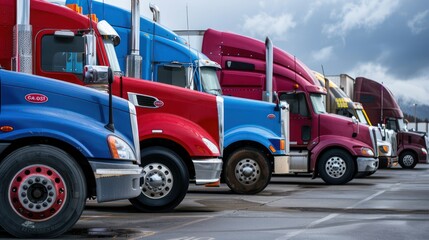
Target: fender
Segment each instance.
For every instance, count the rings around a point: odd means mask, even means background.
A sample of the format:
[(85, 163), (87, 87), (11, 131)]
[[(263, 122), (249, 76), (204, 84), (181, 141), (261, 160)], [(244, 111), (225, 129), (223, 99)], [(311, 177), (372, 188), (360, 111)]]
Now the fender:
[(346, 137), (342, 136), (332, 135), (324, 135), (317, 138), (312, 141), (317, 143), (315, 144), (309, 145), (309, 150), (311, 155), (310, 160), (310, 169), (315, 169), (316, 165), (321, 153), (325, 150), (331, 147), (336, 148), (342, 148), (351, 154), (355, 158), (362, 155), (358, 152), (362, 147), (366, 147), (371, 149), (374, 151), (372, 147), (364, 143), (353, 138)]
[(165, 113), (151, 113), (147, 114), (138, 114), (138, 122), (143, 123), (139, 125), (139, 131), (140, 141), (144, 141), (153, 138), (161, 138), (170, 140), (175, 142), (182, 146), (191, 156), (201, 156), (199, 157), (208, 156), (206, 157), (220, 156), (220, 151), (216, 153), (211, 151), (204, 143), (202, 139), (205, 138), (211, 141), (217, 148), (219, 150), (219, 143), (215, 141), (207, 131), (193, 122), (177, 115)]
[(403, 153), (402, 152), (409, 150), (412, 151), (417, 154), (418, 161), (426, 161), (426, 157), (422, 152), (422, 146), (417, 144), (408, 144), (405, 146), (403, 145), (398, 149), (397, 156), (399, 156)]
[(241, 141), (249, 141), (256, 142), (262, 145), (268, 149), (271, 144), (278, 151), (274, 153), (270, 152), (275, 155), (284, 154), (284, 150), (279, 151), (280, 147), (280, 140), (283, 140), (271, 131), (267, 129), (263, 128), (259, 126), (240, 126), (240, 127), (229, 129), (225, 134), (225, 149), (232, 144)]
[[(45, 119), (33, 120), (31, 122), (31, 126), (24, 126), (30, 124), (14, 124), (28, 121), (28, 117), (20, 118), (15, 115), (12, 119), (5, 119), (5, 121), (14, 126), (15, 130), (7, 133), (2, 133), (2, 141), (11, 142), (25, 138), (52, 138), (66, 143), (75, 148), (87, 158), (104, 158), (108, 159), (112, 158), (110, 151), (107, 147), (106, 131), (109, 131), (100, 124), (100, 126), (94, 129), (94, 124), (88, 125), (86, 120), (80, 119), (78, 120), (80, 124), (76, 124), (76, 122), (64, 121), (59, 122), (54, 118), (49, 119), (49, 121)], [(50, 129), (45, 127), (48, 121), (50, 124)]]

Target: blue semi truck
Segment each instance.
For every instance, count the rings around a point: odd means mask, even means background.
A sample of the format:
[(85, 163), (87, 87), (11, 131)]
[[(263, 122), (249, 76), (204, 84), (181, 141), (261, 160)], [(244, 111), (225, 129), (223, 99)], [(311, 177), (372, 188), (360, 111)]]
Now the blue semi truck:
[(135, 107), (128, 101), (114, 97), (110, 102), (108, 95), (89, 88), (28, 74), (7, 71), (0, 68), (0, 177), (0, 226), (16, 237), (48, 238), (58, 236), (71, 228), (81, 216), (87, 198), (95, 198), (100, 202), (137, 197), (141, 193), (140, 184), (141, 173), (140, 162), (137, 123)]
[[(101, 2), (94, 1), (91, 9), (99, 20), (105, 20), (110, 23), (120, 36), (121, 43), (115, 47), (121, 69), (126, 69), (125, 75), (169, 84), (218, 95), (222, 94), (217, 75), (218, 64), (210, 60), (203, 54), (193, 49), (179, 36), (170, 30), (156, 22), (140, 16), (139, 11), (138, 1), (131, 1), (133, 10), (129, 11)], [(250, 100), (227, 96), (223, 96), (224, 100), (224, 128), (223, 165), (222, 178), (233, 192), (245, 194), (254, 194), (263, 190), (270, 181), (272, 173), (286, 173), (288, 145), (287, 139), (288, 129), (288, 108), (286, 103), (276, 104), (269, 102)], [(85, 1), (75, 0), (67, 0), (65, 4), (77, 4), (82, 7), (83, 13), (87, 13), (88, 8)], [(151, 6), (155, 16), (160, 16), (155, 6)], [(140, 32), (132, 31), (131, 26), (137, 26)], [(144, 53), (143, 57), (139, 56), (139, 49)]]

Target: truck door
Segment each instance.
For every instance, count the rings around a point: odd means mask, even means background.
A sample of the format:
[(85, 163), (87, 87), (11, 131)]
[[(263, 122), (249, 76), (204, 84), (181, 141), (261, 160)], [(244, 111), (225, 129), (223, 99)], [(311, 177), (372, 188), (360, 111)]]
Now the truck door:
[(85, 64), (85, 48), (83, 36), (77, 36), (70, 34), (53, 34), (56, 32), (52, 30), (47, 31), (43, 30), (36, 35), (35, 44), (35, 68), (34, 70), (35, 74), (65, 81), (76, 84), (83, 85), (83, 68)]
[(305, 93), (301, 92), (295, 92), (291, 93), (281, 93), (279, 98), (288, 102), (290, 109), (290, 131), (291, 145), (306, 146), (312, 138), (311, 133), (312, 132), (311, 125), (311, 116), (306, 99)]

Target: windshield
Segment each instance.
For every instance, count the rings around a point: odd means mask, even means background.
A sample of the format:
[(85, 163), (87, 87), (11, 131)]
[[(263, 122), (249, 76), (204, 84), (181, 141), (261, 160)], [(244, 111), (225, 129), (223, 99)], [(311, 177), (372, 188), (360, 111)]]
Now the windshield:
[(200, 68), (200, 72), (202, 87), (202, 91), (208, 93), (216, 95), (222, 95), (222, 93), (218, 77), (216, 73), (217, 68), (209, 67), (202, 67)]
[(113, 72), (121, 72), (120, 66), (118, 60), (114, 47), (112, 40), (108, 39), (104, 39), (103, 42), (104, 42), (105, 50), (106, 50), (110, 66)]
[(365, 116), (365, 115), (361, 109), (356, 109), (356, 114), (359, 121), (364, 124), (369, 125), (369, 124)]
[(322, 113), (326, 113), (326, 107), (325, 109), (326, 103), (326, 95), (318, 94), (310, 94), (311, 103), (312, 103), (315, 113), (319, 114)]
[(399, 130), (406, 131), (408, 131), (406, 124), (404, 123), (404, 119), (397, 119), (398, 124), (399, 126)]

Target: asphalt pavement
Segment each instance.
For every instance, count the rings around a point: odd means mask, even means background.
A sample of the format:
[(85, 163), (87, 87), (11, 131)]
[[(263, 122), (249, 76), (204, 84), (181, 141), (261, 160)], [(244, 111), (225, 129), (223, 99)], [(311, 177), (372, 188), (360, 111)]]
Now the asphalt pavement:
[[(207, 188), (200, 186), (191, 186), (185, 199), (173, 212), (163, 213), (140, 213), (126, 200), (99, 204), (94, 201), (88, 201), (85, 211), (75, 226), (68, 232), (62, 235), (59, 239), (92, 239), (96, 238), (135, 239), (195, 240), (234, 239), (262, 239), (266, 240), (275, 239), (282, 240), (317, 239), (342, 240), (346, 239), (375, 240), (429, 239), (429, 164), (418, 164), (415, 169), (408, 170), (397, 167), (389, 169), (381, 169), (371, 176), (364, 178), (357, 178), (345, 185), (327, 185), (320, 179), (313, 179), (308, 175), (273, 176), (272, 181), (264, 191), (256, 195), (241, 195), (232, 193), (226, 185), (214, 188)], [(0, 238), (11, 238), (6, 232), (0, 230)]]

